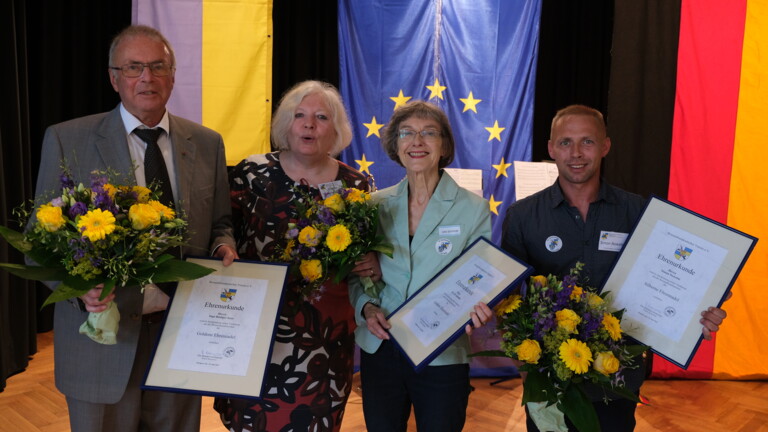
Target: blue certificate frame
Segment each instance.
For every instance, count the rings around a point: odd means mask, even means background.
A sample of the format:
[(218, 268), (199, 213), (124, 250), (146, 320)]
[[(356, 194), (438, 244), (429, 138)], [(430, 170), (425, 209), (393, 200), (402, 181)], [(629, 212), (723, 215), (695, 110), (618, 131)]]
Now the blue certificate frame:
[(162, 330), (145, 377), (143, 389), (240, 398), (261, 399), (272, 351), (273, 343), (288, 272), (288, 264), (237, 260), (226, 268), (219, 259), (195, 257), (186, 260), (217, 271), (197, 280), (180, 282), (170, 302)]
[(497, 247), (486, 238), (481, 237), (475, 241), (402, 305), (387, 317), (391, 326), (389, 330), (392, 340), (405, 355), (417, 371), (426, 366), (465, 332), (464, 327), (471, 322), (470, 313), (478, 302), (483, 302), (492, 307), (509, 295), (510, 291), (518, 285), (533, 272), (533, 268)]
[(653, 352), (680, 367), (687, 370), (703, 338), (700, 312), (711, 306), (721, 306), (757, 242), (756, 238), (696, 213), (669, 201), (652, 196), (622, 249), (601, 291), (610, 293), (608, 299), (612, 307), (618, 310), (623, 309), (622, 328), (626, 335), (651, 348)]

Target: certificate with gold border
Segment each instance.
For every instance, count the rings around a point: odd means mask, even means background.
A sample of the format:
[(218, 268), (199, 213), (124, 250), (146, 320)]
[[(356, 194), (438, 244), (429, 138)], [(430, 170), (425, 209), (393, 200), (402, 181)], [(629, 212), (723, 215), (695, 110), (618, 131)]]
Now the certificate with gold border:
[(643, 344), (650, 346), (652, 351), (683, 369), (688, 367), (703, 337), (700, 312), (711, 306), (721, 306), (756, 243), (756, 238), (690, 211), (678, 205), (654, 196), (649, 201), (632, 233), (627, 240), (601, 291), (610, 293), (608, 299), (614, 309), (623, 309), (622, 328), (627, 335)]
[(272, 341), (276, 329), (288, 268), (286, 264), (256, 262), (237, 260), (225, 268), (219, 259), (188, 258), (187, 261), (215, 269), (214, 273), (196, 280), (180, 282), (170, 303), (160, 338), (145, 378), (145, 389), (160, 390), (218, 396), (260, 398), (271, 354)]
[(431, 280), (388, 317), (391, 326), (389, 332), (394, 342), (408, 358), (417, 370), (425, 366), (465, 332), (464, 326), (471, 321), (470, 314), (478, 302), (483, 302), (492, 307), (507, 296), (511, 290), (533, 272), (532, 268), (494, 245), (484, 237), (474, 242), (458, 257), (445, 267)]

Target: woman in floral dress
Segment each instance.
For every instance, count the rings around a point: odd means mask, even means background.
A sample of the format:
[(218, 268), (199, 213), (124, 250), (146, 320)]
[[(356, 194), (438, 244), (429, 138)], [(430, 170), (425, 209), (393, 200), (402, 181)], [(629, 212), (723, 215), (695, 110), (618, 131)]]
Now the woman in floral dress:
[[(368, 182), (361, 173), (333, 158), (351, 142), (351, 128), (339, 93), (332, 85), (314, 81), (306, 81), (295, 86), (283, 97), (272, 121), (272, 141), (279, 151), (249, 157), (239, 163), (230, 174), (231, 199), (239, 256), (244, 259), (267, 260), (278, 256), (288, 224), (296, 219), (295, 202), (303, 197), (295, 191), (302, 190), (319, 200), (323, 198), (320, 189), (334, 190), (343, 185), (368, 191)], [(217, 398), (214, 405), (225, 425), (233, 431), (339, 431), (346, 401), (352, 388), (354, 337), (355, 321), (349, 300), (346, 280), (336, 285), (330, 280), (325, 283), (318, 296), (309, 300), (297, 291), (298, 280), (289, 279), (284, 297), (262, 401), (239, 399)], [(380, 272), (377, 265), (367, 262), (353, 271), (368, 276)]]

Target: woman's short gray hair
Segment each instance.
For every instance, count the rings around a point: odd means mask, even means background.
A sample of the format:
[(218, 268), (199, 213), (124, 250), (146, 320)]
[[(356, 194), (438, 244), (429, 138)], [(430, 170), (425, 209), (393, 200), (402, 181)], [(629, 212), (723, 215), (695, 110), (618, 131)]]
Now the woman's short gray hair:
[(419, 100), (410, 102), (396, 110), (393, 114), (388, 125), (384, 128), (382, 136), (382, 147), (391, 159), (402, 166), (403, 164), (399, 157), (398, 152), (399, 129), (402, 122), (412, 117), (435, 120), (440, 126), (440, 130), (442, 138), (442, 155), (438, 164), (438, 169), (445, 168), (453, 162), (455, 151), (455, 141), (449, 121), (445, 113), (437, 106), (431, 103)]
[(276, 149), (284, 151), (290, 150), (288, 136), (294, 117), (296, 108), (304, 98), (310, 95), (317, 94), (321, 96), (328, 106), (336, 134), (336, 140), (329, 154), (334, 157), (350, 144), (352, 137), (352, 130), (341, 95), (333, 85), (321, 81), (309, 80), (298, 83), (283, 95), (273, 116), (271, 127), (271, 140)]

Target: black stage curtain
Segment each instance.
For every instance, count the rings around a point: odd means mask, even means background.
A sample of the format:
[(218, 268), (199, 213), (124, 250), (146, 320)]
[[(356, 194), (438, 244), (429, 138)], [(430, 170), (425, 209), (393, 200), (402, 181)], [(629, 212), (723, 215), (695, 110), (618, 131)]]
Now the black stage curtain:
[[(591, 0), (587, 1), (543, 0), (534, 117), (533, 160), (548, 159), (546, 144), (553, 112), (571, 103), (583, 103), (600, 109), (607, 116), (614, 147), (605, 162), (607, 180), (634, 192), (666, 195), (673, 98), (679, 1), (653, 0)], [(2, 224), (8, 225), (12, 207), (32, 198), (44, 128), (60, 121), (112, 109), (120, 100), (109, 84), (106, 67), (109, 42), (114, 35), (131, 22), (131, 0), (7, 0), (2, 3), (1, 46), (8, 62), (2, 70), (2, 116), (0, 126), (0, 160), (3, 170), (0, 180)], [(339, 85), (336, 0), (275, 0), (273, 4), (273, 108), (286, 89), (304, 79), (319, 79)], [(35, 332), (50, 329), (50, 312), (37, 310), (46, 293), (0, 271), (0, 390), (5, 386), (5, 377), (22, 370), (35, 350)], [(0, 261), (22, 261), (0, 242)]]
[(668, 191), (678, 45), (681, 2), (677, 0), (617, 0), (616, 7), (608, 104), (609, 130), (612, 141), (612, 150), (604, 162), (606, 180), (624, 189), (635, 192), (647, 197), (652, 193), (666, 199)]

